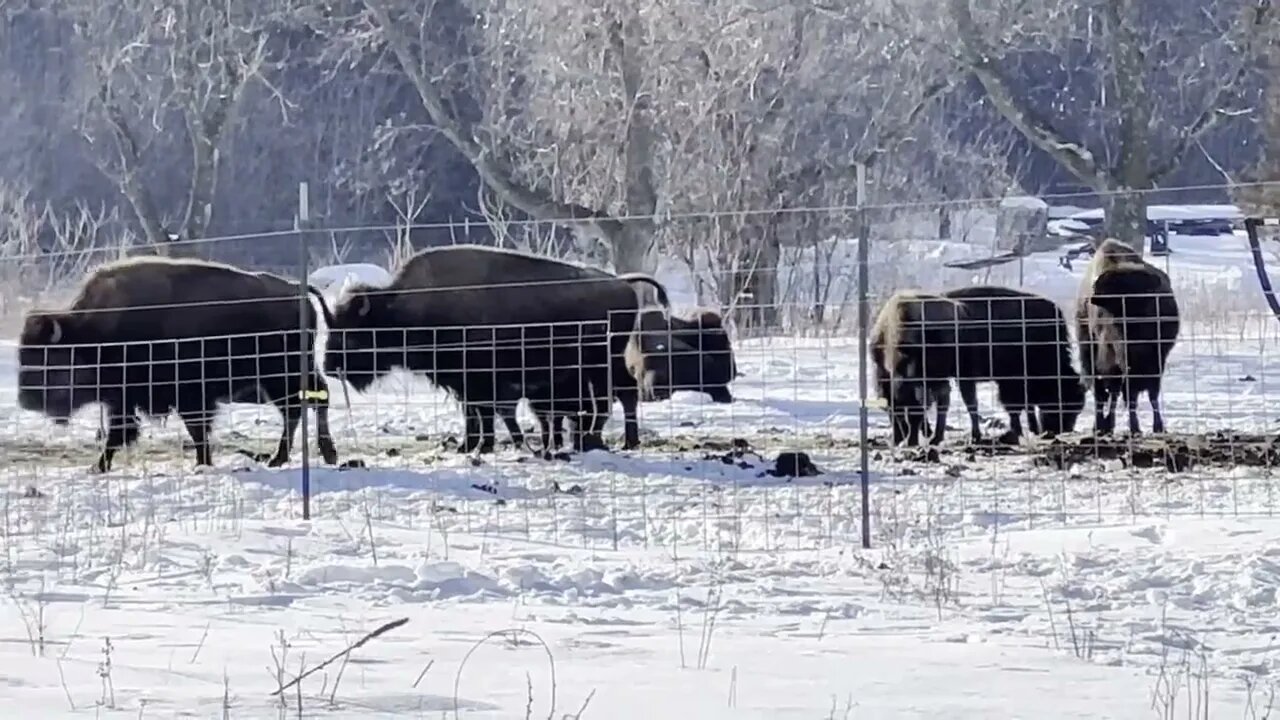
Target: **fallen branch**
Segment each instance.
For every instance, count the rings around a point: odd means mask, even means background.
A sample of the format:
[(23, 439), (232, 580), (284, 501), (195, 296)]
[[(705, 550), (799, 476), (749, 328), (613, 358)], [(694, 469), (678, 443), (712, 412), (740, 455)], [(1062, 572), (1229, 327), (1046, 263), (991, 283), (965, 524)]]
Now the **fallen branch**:
[(407, 623), (409, 619), (406, 617), (386, 623), (363, 637), (353, 644), (315, 667), (304, 672), (288, 683), (279, 687), (272, 695), (279, 695), (300, 682), (305, 678), (331, 664), (335, 661), (348, 655), (355, 650), (361, 647), (371, 640)]

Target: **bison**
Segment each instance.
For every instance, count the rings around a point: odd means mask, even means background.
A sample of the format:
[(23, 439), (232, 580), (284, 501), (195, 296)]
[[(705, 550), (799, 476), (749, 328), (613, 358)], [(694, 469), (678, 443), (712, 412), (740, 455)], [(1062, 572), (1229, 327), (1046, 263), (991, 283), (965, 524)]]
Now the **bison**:
[(956, 379), (971, 420), (971, 439), (981, 441), (976, 382), (995, 381), (999, 401), (1010, 415), (1010, 428), (999, 441), (1014, 444), (1023, 435), (1021, 416), (1026, 411), (1031, 433), (1051, 435), (1072, 431), (1084, 404), (1084, 389), (1072, 364), (1066, 318), (1052, 301), (1034, 294), (1002, 287), (976, 286), (933, 295), (912, 291), (895, 294), (880, 312), (872, 335), (872, 354), (880, 396), (890, 404), (894, 443), (915, 444), (925, 424), (924, 413), (928, 405), (936, 402), (939, 415), (930, 442), (937, 445), (944, 437), (952, 377)]
[[(553, 398), (572, 407), (598, 407), (599, 398), (620, 397), (624, 407), (626, 448), (639, 446), (636, 412), (638, 393), (624, 366), (623, 351), (640, 305), (639, 286), (652, 286), (662, 307), (670, 306), (664, 285), (643, 274), (617, 276), (598, 270), (521, 252), (473, 245), (459, 245), (425, 250), (404, 262), (386, 288), (349, 283), (336, 307), (325, 353), (325, 369), (348, 382), (358, 391), (365, 391), (377, 378), (400, 366), (423, 374), (461, 400), (468, 423), (463, 452), (493, 450), (495, 413), (514, 416), (515, 405), (522, 396), (533, 401)], [(579, 444), (584, 448), (599, 446), (604, 417), (587, 422)]]
[[(95, 468), (102, 473), (110, 470), (116, 452), (138, 439), (140, 416), (163, 417), (176, 410), (194, 442), (197, 465), (212, 465), (208, 434), (219, 402), (273, 403), (283, 414), (284, 428), (276, 453), (268, 459), (271, 467), (286, 463), (302, 413), (302, 393), (316, 394), (318, 443), (325, 463), (337, 463), (337, 454), (328, 425), (327, 383), (315, 369), (302, 379), (302, 351), (314, 357), (316, 309), (308, 302), (310, 332), (303, 345), (299, 324), (299, 285), (282, 277), (199, 260), (137, 257), (103, 265), (91, 273), (68, 308), (59, 311), (35, 310), (25, 315), (19, 348), (19, 406), (40, 412), (62, 425), (82, 406), (101, 402), (107, 410), (105, 445)], [(327, 317), (329, 312), (317, 290), (307, 287)]]
[[(959, 354), (964, 307), (957, 301), (916, 290), (895, 292), (880, 309), (871, 332), (870, 353), (876, 372), (876, 387), (879, 397), (889, 404), (894, 446), (906, 440), (910, 445), (916, 445), (925, 422), (924, 414), (930, 398), (940, 399), (949, 393), (951, 379), (959, 374)], [(934, 442), (940, 442), (945, 421), (934, 430)]]
[(626, 361), (629, 373), (639, 385), (643, 400), (665, 400), (675, 391), (702, 392), (716, 403), (732, 403), (734, 398), (728, 386), (738, 375), (732, 347), (720, 314), (709, 310), (696, 311), (690, 318), (675, 317), (655, 309), (649, 309), (640, 313), (636, 328), (627, 344)]
[(1130, 434), (1140, 434), (1136, 400), (1146, 391), (1152, 410), (1152, 431), (1163, 434), (1165, 427), (1160, 404), (1161, 382), (1167, 359), (1175, 345), (1180, 328), (1179, 309), (1168, 274), (1146, 262), (1129, 245), (1107, 238), (1098, 246), (1086, 272), (1076, 304), (1077, 331), (1083, 370), (1093, 388), (1095, 408), (1095, 433), (1106, 436), (1114, 431), (1116, 398), (1124, 396), (1128, 408)]
[[(642, 401), (668, 400), (675, 391), (701, 392), (717, 403), (731, 403), (734, 399), (728, 385), (740, 375), (729, 338), (720, 315), (712, 310), (697, 310), (688, 318), (672, 316), (662, 308), (648, 307), (638, 313), (635, 328), (628, 339), (624, 355), (628, 373), (639, 387)], [(559, 446), (562, 436), (562, 423), (568, 413), (555, 411), (539, 401), (530, 403), (542, 426), (542, 445), (547, 450)], [(608, 413), (610, 404), (606, 398), (602, 408), (597, 404), (588, 414), (588, 422), (601, 412)]]
[[(968, 347), (957, 383), (971, 419), (971, 435), (974, 441), (980, 440), (975, 382), (984, 380), (996, 382), (999, 402), (1010, 414), (1010, 429), (999, 439), (1006, 443), (1016, 443), (1022, 435), (1020, 415), (1025, 410), (1030, 432), (1050, 437), (1073, 431), (1077, 420), (1084, 407), (1085, 389), (1072, 361), (1069, 331), (1065, 316), (1053, 301), (1030, 292), (995, 286), (973, 286), (944, 292), (944, 297), (960, 302), (965, 310), (964, 341)], [(939, 426), (945, 421), (945, 407), (939, 405)]]

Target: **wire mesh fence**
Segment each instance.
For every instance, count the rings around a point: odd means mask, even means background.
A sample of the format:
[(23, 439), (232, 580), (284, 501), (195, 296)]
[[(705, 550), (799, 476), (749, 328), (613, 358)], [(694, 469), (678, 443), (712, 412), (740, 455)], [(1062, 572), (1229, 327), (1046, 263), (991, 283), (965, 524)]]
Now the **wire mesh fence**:
[[(243, 263), (243, 271), (188, 259), (134, 258), (112, 267), (150, 268), (127, 282), (93, 285), (109, 274), (94, 262), (67, 261), (68, 273), (31, 272), (38, 289), (13, 292), (10, 339), (0, 352), (0, 470), (5, 487), (0, 552), (15, 608), (44, 608), (47, 584), (111, 602), (152, 603), (155, 588), (232, 608), (323, 598), (392, 604), (530, 598), (583, 612), (631, 602), (684, 628), (695, 607), (705, 627), (719, 613), (820, 614), (819, 639), (831, 618), (857, 618), (870, 607), (911, 624), (963, 612), (999, 624), (1021, 617), (1013, 630), (1086, 656), (1136, 657), (1128, 614), (1150, 592), (1101, 546), (1070, 559), (1052, 559), (1035, 543), (1130, 528), (1158, 549), (1133, 555), (1170, 576), (1162, 521), (1209, 518), (1245, 521), (1275, 515), (1276, 419), (1270, 411), (1280, 326), (1257, 282), (1250, 234), (1241, 228), (1172, 228), (1140, 258), (1116, 263), (1129, 284), (1103, 280), (1089, 234), (1026, 233), (1022, 247), (1006, 239), (993, 206), (951, 211), (948, 233), (936, 228), (937, 207), (876, 223), (865, 246), (856, 239), (866, 226), (845, 209), (825, 212), (821, 236), (761, 250), (717, 236), (714, 252), (664, 244), (653, 282), (598, 270), (598, 260), (557, 267), (558, 277), (501, 269), (489, 250), (405, 288), (405, 246), (383, 258), (330, 257), (309, 246), (311, 234), (270, 234), (257, 242), (297, 244), (298, 270)], [(1198, 627), (1206, 607), (1266, 622), (1264, 590), (1243, 610), (1203, 588), (1204, 583), (1253, 586), (1206, 559), (1203, 584), (1165, 581), (1161, 620)], [(1135, 404), (1141, 433), (1129, 432), (1129, 399), (1157, 376), (1163, 429), (1155, 427), (1149, 393)], [(662, 232), (667, 240), (706, 232), (705, 219), (674, 220)], [(543, 257), (576, 258), (573, 245), (527, 243), (517, 248)], [(1100, 390), (1116, 398), (1110, 433), (1097, 433)], [(216, 269), (219, 278), (163, 280), (175, 267)], [(1092, 220), (1073, 211), (1053, 221), (1059, 232)], [(1072, 640), (1054, 622), (1064, 611), (1072, 617)], [(1168, 325), (1170, 293), (1177, 307), (1176, 337)]]
[[(935, 523), (951, 519), (957, 532), (1190, 514), (1269, 515), (1274, 512), (1268, 395), (1278, 327), (1247, 282), (1237, 237), (1174, 239), (1172, 253), (1146, 259), (1167, 278), (1179, 312), (1176, 340), (1160, 368), (1165, 434), (1129, 437), (1123, 398), (1113, 439), (1093, 439), (1099, 386), (1085, 366), (1076, 298), (1091, 261), (1064, 248), (974, 270), (961, 261), (990, 248), (962, 240), (875, 239), (868, 249), (868, 287), (857, 288), (857, 240), (838, 239), (795, 250), (773, 267), (728, 270), (691, 264), (662, 276), (674, 306), (637, 331), (635, 312), (591, 306), (617, 278), (594, 270), (579, 296), (562, 280), (456, 281), (451, 289), (330, 287), (322, 303), (297, 286), (286, 295), (233, 300), (179, 287), (129, 321), (100, 307), (64, 311), (65, 338), (41, 337), (57, 350), (29, 362), (40, 341), (7, 350), (17, 387), (6, 393), (5, 456), (11, 496), (55, 494), (86, 517), (163, 513), (262, 518), (301, 513), (302, 475), (310, 479), (311, 512), (324, 515), (366, 503), (378, 518), (583, 547), (674, 546), (731, 554), (831, 547), (857, 542), (863, 529), (860, 464), (867, 454), (871, 533), (885, 506), (918, 505)], [(932, 416), (923, 429), (950, 432), (933, 449), (894, 446), (888, 393), (877, 391), (876, 325), (910, 287), (940, 293), (985, 317), (953, 318), (955, 340), (922, 350), (921, 357), (977, 351), (979, 369), (920, 368), (938, 400), (955, 409), (951, 424)], [(297, 423), (303, 395), (325, 406), (341, 459), (332, 463), (326, 450), (276, 470), (262, 461), (284, 459), (280, 408)], [(1061, 407), (1030, 407), (1023, 428), (1013, 428), (1001, 384), (1033, 393), (1036, 372), (1060, 402), (1072, 386), (1073, 420), (1064, 428)], [(319, 327), (308, 362), (328, 379), (302, 382), (297, 323), (301, 307)], [(264, 321), (273, 302), (281, 307), (271, 333), (219, 337), (218, 327)], [(116, 345), (124, 369), (111, 369), (101, 340), (154, 337), (161, 327), (199, 340), (140, 339)], [(640, 442), (625, 437), (626, 412), (623, 385), (636, 394)], [(213, 468), (195, 469), (207, 421), (215, 419)], [(104, 444), (121, 446), (112, 474), (89, 474)], [(988, 297), (1020, 289), (1034, 296), (1010, 300), (1017, 311), (1001, 319)], [(105, 401), (116, 408), (53, 425), (39, 413), (66, 419), (83, 404)], [(1042, 313), (1057, 314), (1049, 341), (1034, 340)], [(530, 318), (573, 317), (563, 322), (483, 323), (482, 318)], [(478, 319), (450, 330), (425, 322), (450, 315)], [(870, 405), (864, 446), (859, 409), (863, 381)], [(76, 329), (97, 340), (77, 350), (66, 344)], [(866, 293), (869, 325), (859, 323), (858, 292)], [(593, 432), (607, 451), (579, 453)], [(426, 505), (404, 518), (406, 496)], [(545, 447), (559, 429), (565, 444)], [(76, 386), (55, 402), (61, 384)], [(995, 358), (1016, 350), (1013, 364)], [(38, 386), (43, 396), (20, 400)], [(767, 291), (775, 301), (752, 302)]]

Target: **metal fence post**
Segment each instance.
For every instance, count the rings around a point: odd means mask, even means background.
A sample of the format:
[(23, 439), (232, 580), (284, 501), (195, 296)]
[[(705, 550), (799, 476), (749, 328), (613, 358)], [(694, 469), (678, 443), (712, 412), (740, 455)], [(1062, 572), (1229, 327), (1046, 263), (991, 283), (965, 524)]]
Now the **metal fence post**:
[(866, 165), (859, 162), (856, 167), (856, 207), (858, 235), (857, 274), (858, 279), (859, 375), (859, 417), (862, 547), (867, 550), (871, 548), (869, 479), (869, 455), (867, 391), (869, 316), (868, 286), (869, 228), (865, 206), (866, 186)]
[(310, 346), (308, 342), (310, 306), (309, 285), (309, 257), (306, 239), (306, 232), (309, 221), (309, 193), (308, 182), (299, 182), (298, 195), (298, 209), (296, 227), (298, 238), (298, 259), (300, 279), (299, 314), (301, 390), (299, 399), (301, 410), (300, 428), (301, 462), (301, 486), (304, 520), (310, 520), (311, 491), (309, 453), (309, 411), (311, 367), (312, 356), (307, 350)]

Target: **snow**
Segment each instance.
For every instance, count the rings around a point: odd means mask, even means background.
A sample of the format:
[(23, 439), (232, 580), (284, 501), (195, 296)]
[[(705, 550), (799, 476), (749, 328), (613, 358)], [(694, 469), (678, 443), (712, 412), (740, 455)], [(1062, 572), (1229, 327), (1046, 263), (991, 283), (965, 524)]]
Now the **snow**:
[(367, 263), (352, 263), (322, 267), (309, 274), (308, 283), (326, 295), (336, 293), (344, 284), (357, 282), (374, 287), (385, 287), (392, 282), (392, 275), (383, 267)]
[(1043, 199), (1033, 196), (1011, 196), (1003, 199), (999, 206), (1003, 208), (1014, 208), (1028, 210), (1040, 211), (1048, 209), (1048, 205)]
[[(1232, 205), (1148, 205), (1148, 220), (1155, 221), (1219, 220), (1229, 220), (1236, 221), (1241, 220), (1245, 217), (1238, 208)], [(1102, 220), (1104, 216), (1104, 211), (1101, 207), (1072, 213), (1069, 217), (1082, 220), (1088, 219), (1095, 220)]]
[[(311, 520), (302, 519), (300, 466), (268, 470), (233, 451), (272, 446), (280, 424), (272, 408), (233, 405), (218, 420), (217, 469), (195, 470), (178, 421), (146, 424), (143, 440), (106, 476), (88, 475), (98, 417), (90, 412), (63, 429), (15, 408), (13, 350), (0, 354), (0, 455), (7, 490), (0, 533), (3, 705), (36, 717), (279, 717), (278, 687), (395, 619), (408, 620), (302, 681), (304, 717), (450, 717), (715, 718), (1135, 718), (1176, 695), (1176, 718), (1207, 692), (1216, 717), (1263, 716), (1280, 650), (1274, 639), (1280, 596), (1280, 520), (1269, 467), (1199, 465), (1179, 474), (1100, 459), (1047, 470), (1031, 454), (965, 458), (960, 431), (943, 463), (924, 463), (878, 446), (869, 452), (872, 550), (861, 549), (857, 336), (846, 322), (827, 335), (738, 339), (737, 402), (720, 406), (686, 394), (641, 407), (646, 448), (547, 461), (508, 447), (475, 461), (441, 445), (462, 428), (454, 404), (422, 382), (399, 376), (331, 411), (339, 451), (367, 469), (312, 468)], [(1173, 236), (1167, 263), (1188, 320), (1169, 366), (1164, 405), (1171, 432), (1276, 431), (1271, 398), (1280, 329), (1257, 290), (1244, 238)], [(872, 246), (873, 303), (899, 287), (943, 288), (978, 282), (1028, 286), (1069, 307), (1085, 263), (1064, 267), (1052, 252), (977, 273), (945, 268), (942, 263), (983, 253), (968, 243), (906, 240)], [(769, 475), (772, 460), (783, 449), (808, 452), (824, 475), (796, 480)], [(670, 277), (681, 303), (697, 300), (689, 278)], [(847, 298), (853, 271), (835, 275), (832, 297)], [(844, 242), (831, 262), (850, 269), (856, 245)], [(872, 436), (886, 436), (885, 414), (871, 408)], [(297, 716), (298, 691), (285, 691), (286, 716)], [(747, 441), (761, 456), (733, 451), (735, 438)], [(987, 387), (983, 415), (998, 418)], [(609, 431), (616, 446), (621, 418), (617, 410)], [(790, 291), (808, 293), (797, 273)]]

